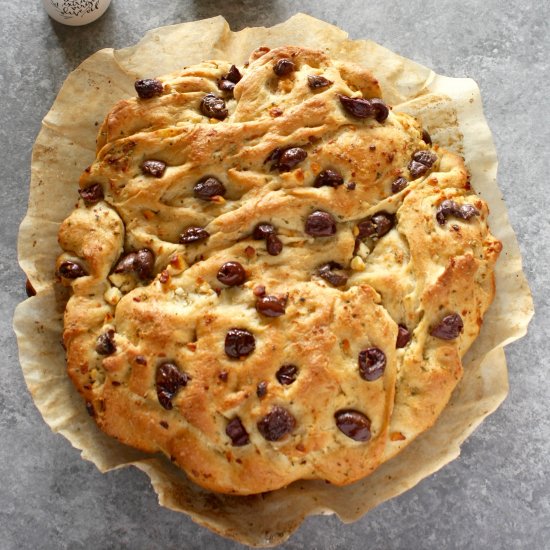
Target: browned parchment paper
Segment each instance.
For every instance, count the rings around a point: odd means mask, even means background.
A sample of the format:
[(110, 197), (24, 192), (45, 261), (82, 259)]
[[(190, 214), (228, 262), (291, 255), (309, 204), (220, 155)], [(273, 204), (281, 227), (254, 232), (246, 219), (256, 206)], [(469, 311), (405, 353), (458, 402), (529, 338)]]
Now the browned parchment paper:
[[(105, 49), (88, 58), (67, 78), (50, 112), (45, 117), (33, 151), (31, 188), (28, 213), (20, 228), (18, 259), (39, 294), (18, 306), (13, 324), (19, 341), (21, 367), (35, 402), (49, 426), (64, 436), (102, 471), (133, 464), (149, 476), (162, 505), (189, 515), (193, 520), (218, 533), (249, 545), (268, 546), (283, 542), (309, 514), (336, 513), (345, 522), (354, 521), (376, 505), (404, 491), (458, 456), (462, 442), (488, 414), (494, 411), (507, 395), (507, 373), (503, 346), (524, 335), (534, 309), (522, 267), (518, 246), (496, 180), (496, 154), (489, 129), (483, 115), (479, 91), (473, 80), (447, 78), (399, 56), (370, 41), (350, 41), (342, 30), (300, 13), (284, 23), (271, 28), (253, 28), (234, 33), (222, 17), (151, 30), (137, 46), (117, 51)], [(406, 450), (363, 480), (346, 487), (334, 487), (318, 481), (297, 482), (284, 489), (258, 496), (234, 497), (208, 492), (188, 481), (184, 473), (162, 457), (148, 455), (122, 445), (101, 432), (87, 415), (80, 397), (65, 374), (64, 352), (60, 344), (64, 304), (67, 296), (54, 282), (54, 263), (59, 251), (56, 234), (60, 223), (74, 207), (79, 173), (94, 160), (97, 127), (116, 101), (134, 94), (133, 84), (136, 77), (154, 77), (206, 59), (226, 59), (241, 65), (253, 49), (263, 45), (271, 47), (292, 44), (323, 49), (335, 59), (351, 60), (369, 67), (381, 82), (385, 99), (396, 108), (419, 116), (436, 142), (465, 156), (476, 191), (491, 205), (490, 229), (503, 243), (504, 249), (496, 270), (497, 296), (486, 317), (480, 336), (465, 358), (465, 373), (450, 403), (434, 427), (411, 444)]]

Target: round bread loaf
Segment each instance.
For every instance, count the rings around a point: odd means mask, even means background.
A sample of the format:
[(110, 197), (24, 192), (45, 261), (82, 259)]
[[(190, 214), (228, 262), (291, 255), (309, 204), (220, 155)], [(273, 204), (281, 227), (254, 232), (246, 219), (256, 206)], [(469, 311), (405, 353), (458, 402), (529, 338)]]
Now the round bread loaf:
[(60, 227), (57, 273), (61, 282), (72, 287), (63, 322), (68, 372), (99, 427), (122, 442), (149, 452), (161, 451), (203, 487), (223, 493), (252, 494), (277, 489), (299, 479), (323, 479), (340, 486), (365, 477), (434, 423), (462, 375), (461, 358), (478, 334), (484, 314), (494, 295), (493, 269), (502, 245), (487, 230), (487, 205), (472, 191), (462, 158), (435, 145), (414, 117), (394, 111), (385, 103), (377, 80), (362, 67), (330, 60), (323, 52), (289, 46), (255, 51), (244, 68), (222, 61), (204, 62), (161, 78), (137, 80), (136, 97), (119, 102), (106, 117), (98, 136), (96, 161), (81, 175), (79, 204)]

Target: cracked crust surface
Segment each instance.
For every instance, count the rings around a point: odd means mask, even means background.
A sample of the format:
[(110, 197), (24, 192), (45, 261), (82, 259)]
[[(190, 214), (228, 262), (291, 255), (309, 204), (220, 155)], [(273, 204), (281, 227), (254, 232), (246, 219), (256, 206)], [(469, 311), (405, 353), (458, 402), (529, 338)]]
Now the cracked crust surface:
[[(133, 98), (119, 102), (107, 116), (98, 135), (97, 159), (81, 176), (80, 190), (99, 184), (103, 198), (91, 202), (82, 200), (60, 227), (58, 273), (68, 261), (81, 266), (82, 276), (60, 278), (74, 290), (65, 313), (64, 339), (69, 373), (100, 428), (123, 442), (146, 451), (163, 452), (201, 486), (224, 493), (248, 494), (277, 489), (298, 479), (321, 478), (341, 486), (364, 477), (430, 427), (445, 406), (462, 373), (461, 358), (479, 333), (483, 315), (494, 295), (493, 268), (501, 248), (487, 228), (487, 205), (471, 190), (463, 159), (425, 141), (419, 121), (391, 110), (387, 119), (357, 118), (344, 108), (339, 96), (370, 99), (384, 97), (375, 78), (361, 67), (333, 62), (321, 52), (290, 46), (254, 52), (232, 93), (220, 91), (217, 83), (230, 72), (231, 64), (212, 60), (160, 78), (163, 93), (148, 99)], [(368, 418), (369, 440), (354, 439), (337, 425), (335, 413), (351, 410)], [(145, 249), (151, 250), (155, 262), (146, 278), (116, 268), (127, 254)], [(252, 334), (255, 348), (248, 355), (233, 359), (225, 352), (226, 335), (235, 327)], [(364, 379), (359, 368), (360, 351), (376, 348), (384, 354), (385, 367), (374, 380)], [(305, 229), (308, 218), (315, 210), (329, 213), (337, 229), (332, 236), (311, 236)], [(276, 256), (252, 232), (259, 222), (273, 225), (283, 248)], [(441, 339), (431, 334), (448, 314), (459, 314), (464, 326), (454, 339)], [(308, 154), (287, 172), (277, 169), (272, 152), (292, 147)], [(229, 261), (242, 264), (246, 281), (231, 287), (218, 281), (219, 268)], [(222, 182), (226, 193), (204, 200), (197, 197), (193, 186), (208, 175)], [(445, 200), (476, 208), (474, 217), (449, 216), (442, 225), (435, 215)], [(224, 99), (228, 115), (221, 120), (206, 117), (200, 104), (209, 92)], [(362, 236), (360, 225), (383, 211), (392, 227), (382, 236)], [(270, 318), (256, 308), (263, 289), (284, 304), (284, 314)], [(168, 362), (186, 376), (185, 384), (159, 386), (159, 369)], [(409, 164), (417, 151), (432, 151), (435, 161), (416, 179)], [(266, 438), (261, 422), (283, 408), (295, 422), (270, 422), (273, 437)], [(337, 171), (344, 183), (316, 188), (315, 179), (325, 170)], [(182, 245), (179, 236), (191, 226), (205, 229), (207, 239)], [(319, 270), (328, 263), (347, 279), (336, 287)], [(142, 169), (145, 160), (162, 161), (166, 166), (159, 178)], [(282, 384), (276, 374), (284, 364), (297, 367), (293, 381)], [(273, 70), (279, 59), (293, 60), (294, 70), (280, 77)], [(411, 336), (406, 346), (395, 348), (400, 324)], [(322, 76), (331, 83), (315, 90), (307, 83), (310, 76)], [(162, 405), (158, 390), (170, 388), (170, 409)], [(392, 192), (392, 183), (401, 176), (408, 181), (402, 191)], [(240, 444), (229, 425), (239, 419)], [(109, 346), (97, 344), (108, 335)]]

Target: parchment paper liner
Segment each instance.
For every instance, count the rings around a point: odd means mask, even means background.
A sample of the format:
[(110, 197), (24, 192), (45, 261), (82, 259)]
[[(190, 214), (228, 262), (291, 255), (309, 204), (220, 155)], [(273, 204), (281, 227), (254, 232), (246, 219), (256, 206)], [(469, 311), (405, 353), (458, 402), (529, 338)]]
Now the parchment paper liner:
[[(193, 520), (222, 535), (250, 545), (268, 546), (283, 542), (309, 514), (336, 513), (344, 522), (351, 522), (385, 500), (402, 493), (458, 456), (462, 441), (504, 400), (508, 389), (504, 345), (524, 335), (533, 312), (531, 296), (521, 266), (520, 252), (495, 180), (497, 165), (495, 148), (483, 114), (478, 87), (471, 79), (447, 79), (370, 41), (350, 41), (342, 30), (301, 13), (273, 28), (252, 28), (233, 33), (222, 17), (150, 30), (137, 46), (117, 51), (103, 49), (86, 60), (67, 78), (50, 112), (46, 115), (33, 150), (29, 208), (19, 233), (19, 262), (39, 294), (18, 306), (14, 320), (24, 376), (35, 403), (52, 430), (61, 433), (103, 472), (132, 464), (148, 474), (163, 506), (188, 514)], [(231, 497), (206, 491), (189, 482), (184, 474), (163, 457), (148, 455), (124, 446), (101, 432), (86, 413), (82, 401), (66, 375), (64, 353), (60, 343), (66, 293), (53, 283), (54, 261), (59, 252), (57, 241), (58, 226), (74, 207), (78, 178), (83, 169), (94, 160), (97, 126), (117, 100), (134, 95), (134, 78), (160, 75), (208, 59), (226, 59), (241, 65), (252, 50), (264, 44), (271, 47), (290, 43), (326, 50), (333, 58), (357, 62), (369, 67), (381, 82), (385, 99), (397, 109), (419, 115), (436, 142), (465, 156), (475, 190), (491, 205), (490, 228), (505, 247), (497, 266), (497, 296), (484, 321), (482, 332), (464, 360), (465, 373), (449, 404), (435, 426), (412, 443), (406, 450), (363, 480), (347, 487), (336, 487), (317, 481), (298, 482), (272, 493), (247, 497)]]

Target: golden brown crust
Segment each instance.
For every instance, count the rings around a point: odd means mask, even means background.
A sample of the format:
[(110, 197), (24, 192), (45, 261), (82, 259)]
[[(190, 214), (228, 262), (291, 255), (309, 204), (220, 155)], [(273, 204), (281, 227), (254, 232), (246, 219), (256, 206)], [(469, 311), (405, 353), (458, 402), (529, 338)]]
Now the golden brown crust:
[[(222, 493), (249, 494), (276, 489), (301, 478), (319, 478), (343, 485), (365, 476), (431, 426), (446, 404), (462, 372), (461, 358), (479, 332), (482, 318), (494, 295), (493, 268), (501, 247), (487, 230), (487, 205), (471, 191), (463, 160), (423, 141), (421, 125), (409, 115), (390, 112), (388, 117), (356, 118), (345, 109), (339, 96), (373, 99), (382, 96), (376, 78), (360, 67), (332, 62), (324, 53), (291, 46), (254, 52), (232, 94), (218, 90), (218, 83), (232, 68), (227, 62), (210, 61), (161, 78), (162, 95), (120, 101), (107, 116), (99, 132), (97, 158), (79, 181), (82, 191), (98, 183), (104, 198), (82, 201), (60, 228), (59, 239), (63, 251), (57, 266), (63, 282), (72, 286), (73, 294), (66, 308), (64, 337), (70, 375), (101, 429), (122, 441), (149, 452), (162, 451), (202, 486)], [(233, 328), (250, 331), (255, 347), (248, 355), (233, 359), (226, 353), (226, 335)], [(328, 236), (311, 236), (306, 220), (316, 210), (331, 214), (337, 232)], [(200, 103), (209, 92), (225, 99), (228, 115), (221, 120), (204, 116)], [(458, 313), (465, 327), (450, 340), (431, 335), (444, 317)], [(217, 279), (219, 268), (229, 261), (242, 264), (246, 279), (231, 287)], [(359, 368), (361, 352), (374, 349), (383, 352), (386, 367), (368, 375)], [(226, 192), (206, 200), (196, 197), (195, 184), (207, 176), (218, 178)], [(259, 222), (274, 225), (282, 250), (270, 253), (266, 240), (252, 237)], [(273, 152), (297, 146), (308, 154), (285, 171)], [(146, 249), (154, 260), (126, 270), (117, 268), (127, 254)], [(432, 152), (430, 166), (416, 178), (409, 164), (416, 151)], [(366, 235), (371, 217), (382, 211), (390, 227), (379, 235)], [(273, 318), (261, 310), (262, 288), (285, 312)], [(209, 235), (198, 242), (180, 244), (180, 235), (190, 227), (202, 227)], [(437, 219), (443, 201), (454, 201), (454, 208), (472, 204), (468, 216), (451, 213)], [(168, 363), (175, 367), (179, 382), (169, 387), (159, 380), (159, 371)], [(336, 171), (343, 181), (319, 187), (313, 184), (324, 170)], [(346, 427), (334, 415), (352, 410), (355, 440)], [(153, 175), (142, 166), (149, 159), (167, 164), (161, 175)], [(406, 326), (412, 337), (405, 346), (396, 349), (399, 324)], [(294, 62), (294, 71), (278, 76), (273, 67), (285, 58)], [(67, 275), (67, 261), (83, 270), (73, 278)], [(391, 189), (398, 176), (409, 182), (402, 190)], [(369, 418), (369, 431), (357, 419), (357, 412)], [(308, 76), (328, 79), (315, 88)], [(285, 379), (278, 370), (291, 364)]]

